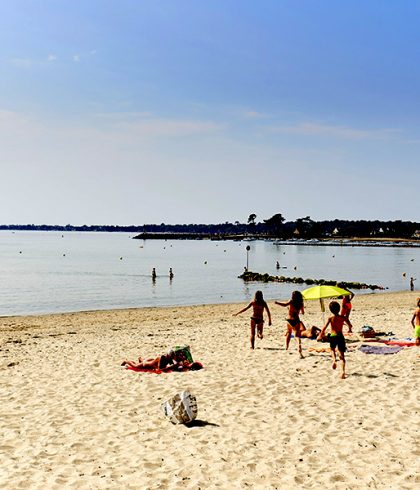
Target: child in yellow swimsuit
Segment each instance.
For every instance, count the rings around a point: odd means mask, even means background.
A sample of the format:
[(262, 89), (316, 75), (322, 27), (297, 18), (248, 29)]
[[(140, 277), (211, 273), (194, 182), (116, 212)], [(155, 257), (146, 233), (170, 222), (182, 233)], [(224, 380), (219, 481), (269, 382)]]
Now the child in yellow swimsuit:
[(417, 307), (415, 311), (411, 320), (411, 323), (414, 329), (414, 335), (415, 341), (417, 346), (420, 346), (420, 298), (417, 298)]

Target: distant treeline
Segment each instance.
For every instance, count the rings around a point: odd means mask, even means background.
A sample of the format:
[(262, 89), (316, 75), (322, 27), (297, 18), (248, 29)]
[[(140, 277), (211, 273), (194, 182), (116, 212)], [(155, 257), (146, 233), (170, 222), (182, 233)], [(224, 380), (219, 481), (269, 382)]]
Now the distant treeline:
[(418, 233), (420, 239), (420, 223), (399, 221), (351, 221), (343, 220), (317, 221), (303, 219), (281, 223), (274, 223), (266, 222), (245, 224), (241, 223), (205, 224), (165, 225), (145, 225), (141, 231), (145, 233), (179, 233), (191, 234), (241, 236), (247, 235), (265, 237), (271, 237), (287, 239), (294, 238), (306, 238), (304, 239), (334, 237), (341, 238), (365, 237), (386, 238), (403, 238), (412, 239)]
[(246, 224), (238, 221), (234, 223), (227, 222), (219, 224), (152, 224), (121, 226), (117, 225), (84, 225), (80, 226), (70, 225), (37, 225), (33, 224), (21, 225), (0, 225), (0, 230), (27, 230), (68, 232), (72, 231), (87, 232), (117, 232), (156, 234), (176, 235), (180, 239), (184, 234), (190, 237), (233, 237), (237, 236), (268, 237), (285, 239), (296, 238), (302, 238), (306, 239), (334, 237), (339, 238), (367, 237), (378, 238), (404, 238), (409, 239), (420, 238), (420, 223), (397, 220), (393, 221), (372, 221), (360, 220), (356, 221), (340, 220), (312, 221), (310, 217), (300, 218), (294, 221), (286, 222), (281, 214), (276, 214), (272, 218), (255, 223), (255, 215), (251, 215)]
[(30, 224), (25, 225), (0, 225), (0, 230), (33, 231), (58, 231), (97, 232), (122, 232), (137, 233), (143, 231), (144, 227), (140, 225), (118, 226), (120, 225), (83, 225), (79, 226), (75, 225), (48, 225), (44, 224), (40, 225)]

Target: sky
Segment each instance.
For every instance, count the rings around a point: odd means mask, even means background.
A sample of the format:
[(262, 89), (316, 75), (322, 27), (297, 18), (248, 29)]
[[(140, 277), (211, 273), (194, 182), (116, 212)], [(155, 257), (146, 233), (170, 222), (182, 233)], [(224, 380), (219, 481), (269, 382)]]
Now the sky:
[(397, 220), (420, 221), (419, 187), (420, 131), (420, 0), (185, 0), (0, 0), (0, 174), (2, 181), (0, 196), (0, 224), (113, 224), (246, 222), (252, 212), (260, 222), (279, 212), (289, 221), (308, 216), (314, 220), (335, 219)]

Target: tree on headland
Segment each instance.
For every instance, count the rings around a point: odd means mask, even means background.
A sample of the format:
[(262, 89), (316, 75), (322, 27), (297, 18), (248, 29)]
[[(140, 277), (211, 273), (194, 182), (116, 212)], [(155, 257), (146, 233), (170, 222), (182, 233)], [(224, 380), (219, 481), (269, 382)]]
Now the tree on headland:
[(249, 215), (248, 220), (248, 225), (255, 225), (255, 222), (257, 215), (253, 213)]
[(276, 236), (281, 236), (283, 227), (283, 224), (285, 220), (281, 213), (277, 213), (270, 218), (264, 221), (268, 229), (268, 231)]
[(309, 217), (311, 216), (307, 216), (303, 218), (298, 218), (296, 221), (296, 227), (297, 233), (295, 234), (299, 235), (299, 237), (303, 238), (312, 236), (312, 230), (314, 226), (315, 222)]

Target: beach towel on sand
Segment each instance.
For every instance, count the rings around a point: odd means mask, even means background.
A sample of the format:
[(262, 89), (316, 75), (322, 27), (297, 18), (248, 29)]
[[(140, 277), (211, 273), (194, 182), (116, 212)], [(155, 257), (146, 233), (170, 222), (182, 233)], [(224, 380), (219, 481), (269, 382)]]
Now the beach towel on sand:
[(416, 345), (414, 340), (408, 339), (404, 340), (404, 339), (393, 339), (389, 340), (383, 341), (386, 345), (398, 346), (405, 347), (415, 346)]
[(359, 348), (360, 351), (366, 354), (381, 354), (386, 355), (391, 354), (395, 354), (402, 350), (405, 347), (399, 346), (385, 346), (365, 345), (361, 345)]
[(193, 371), (203, 369), (203, 365), (199, 362), (196, 361), (192, 363), (187, 365), (169, 367), (162, 370), (158, 368), (155, 369), (137, 368), (127, 365), (125, 369), (130, 370), (137, 372), (143, 372), (159, 374), (163, 373), (174, 372), (178, 372)]
[(416, 345), (414, 340), (410, 339), (392, 339), (388, 340), (376, 339), (365, 339), (364, 342), (372, 342), (381, 343), (392, 346), (410, 347)]

